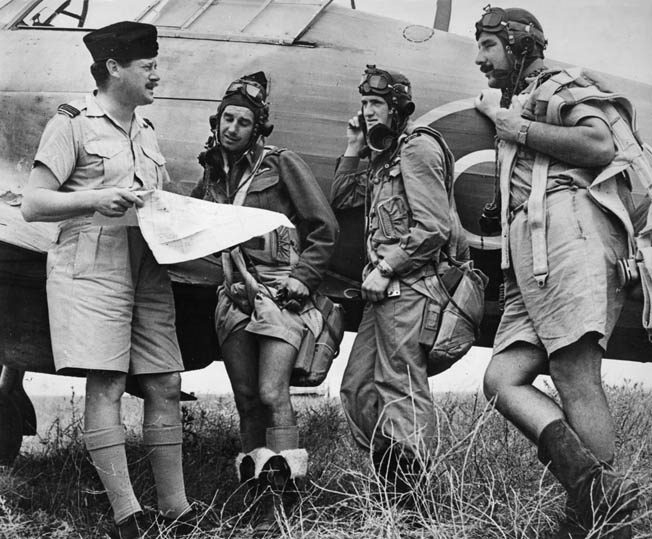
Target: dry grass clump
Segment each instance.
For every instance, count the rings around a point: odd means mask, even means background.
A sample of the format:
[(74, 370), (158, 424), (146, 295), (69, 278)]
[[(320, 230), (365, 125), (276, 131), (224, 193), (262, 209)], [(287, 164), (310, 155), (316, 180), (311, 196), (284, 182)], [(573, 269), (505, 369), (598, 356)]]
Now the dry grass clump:
[[(319, 398), (295, 397), (303, 443), (311, 455), (310, 479), (293, 514), (282, 518), (282, 538), (291, 539), (431, 538), (436, 539), (549, 539), (565, 504), (563, 491), (537, 460), (535, 448), (477, 395), (448, 395), (437, 398), (436, 418), (438, 434), (428, 456), (426, 470), (414, 480), (414, 505), (407, 507), (383, 491), (369, 464), (369, 456), (354, 446), (338, 402)], [(76, 403), (74, 412), (52, 422), (47, 434), (20, 455), (13, 467), (0, 473), (0, 538), (103, 538), (110, 525), (110, 509), (81, 441), (81, 423)], [(247, 538), (251, 532), (242, 514), (242, 492), (238, 487), (233, 461), (239, 450), (237, 414), (230, 398), (207, 397), (183, 407), (184, 463), (187, 492), (203, 516), (204, 530), (199, 530), (189, 538)], [(636, 514), (633, 524), (638, 539), (652, 538), (651, 474), (652, 395), (637, 385), (608, 391), (619, 429), (618, 466), (632, 475), (642, 487), (641, 508)], [(125, 414), (131, 427), (127, 448), (135, 490), (144, 505), (154, 513), (156, 500), (151, 472), (139, 436), (140, 402), (129, 397), (125, 402)], [(166, 530), (158, 530), (161, 538), (167, 537)], [(597, 529), (590, 539), (600, 536)]]

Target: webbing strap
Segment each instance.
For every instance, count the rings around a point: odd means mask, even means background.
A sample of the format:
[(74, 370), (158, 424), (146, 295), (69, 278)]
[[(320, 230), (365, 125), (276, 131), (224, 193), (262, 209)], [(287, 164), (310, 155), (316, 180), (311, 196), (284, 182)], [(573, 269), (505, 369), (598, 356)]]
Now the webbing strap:
[[(248, 270), (242, 252), (238, 246), (230, 251), (223, 251), (221, 255), (224, 275), (224, 290), (226, 295), (245, 312), (250, 312), (253, 310), (255, 298), (258, 291), (258, 284), (256, 280)], [(247, 294), (246, 305), (242, 298), (237, 297), (233, 294), (232, 285), (234, 284), (233, 271), (233, 263), (242, 276)]]
[(501, 249), (501, 269), (508, 269), (510, 266), (509, 241), (509, 213), (510, 191), (511, 176), (517, 153), (518, 147), (516, 143), (503, 142), (500, 154), (500, 172), (499, 179), (501, 199), (501, 238), (502, 242)]
[(538, 151), (536, 155), (533, 167), (531, 192), (528, 201), (528, 222), (530, 228), (534, 277), (539, 287), (544, 288), (548, 274), (547, 246), (546, 231), (546, 192), (550, 157)]
[(241, 179), (236, 194), (232, 203), (235, 206), (241, 206), (243, 205), (250, 186), (260, 166), (266, 155), (270, 152), (270, 148), (264, 147), (250, 171), (250, 173), (248, 177)]
[(559, 88), (572, 82), (579, 76), (579, 72), (577, 75), (563, 71), (561, 71), (551, 77), (536, 90), (535, 110), (536, 120), (539, 121), (545, 121), (549, 109), (548, 104), (552, 97), (559, 89)]

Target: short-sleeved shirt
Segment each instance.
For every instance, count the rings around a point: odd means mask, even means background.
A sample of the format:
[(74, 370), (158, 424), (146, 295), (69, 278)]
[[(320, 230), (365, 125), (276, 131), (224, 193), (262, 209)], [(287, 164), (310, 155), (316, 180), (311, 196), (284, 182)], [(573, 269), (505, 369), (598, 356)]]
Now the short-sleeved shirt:
[[(92, 215), (81, 215), (61, 222), (58, 241), (48, 254), (47, 275), (47, 294), (54, 362), (57, 371), (73, 373), (99, 369), (136, 374), (148, 374), (181, 371), (183, 366), (176, 335), (174, 302), (169, 278), (165, 269), (157, 263), (137, 227), (124, 226), (117, 218), (114, 224), (96, 225)], [(78, 115), (56, 114), (46, 126), (35, 158), (35, 164), (48, 167), (59, 183), (61, 193), (117, 187), (131, 189), (159, 189), (168, 178), (151, 123), (134, 114), (129, 134), (107, 115), (93, 94), (83, 100), (70, 104), (81, 111)]]
[[(584, 188), (588, 187), (596, 176), (597, 168), (576, 166), (551, 158), (548, 173), (547, 194), (573, 186)], [(531, 189), (532, 173), (536, 152), (524, 145), (519, 145), (511, 180), (510, 209), (515, 209), (527, 202)], [(597, 117), (608, 123), (607, 119), (599, 108), (586, 104), (579, 104), (565, 109), (562, 119), (562, 126), (571, 127), (578, 125), (581, 121), (591, 117)], [(520, 94), (519, 98), (524, 101), (529, 94)]]
[(80, 114), (72, 118), (64, 114), (56, 114), (48, 123), (43, 133), (35, 158), (35, 163), (45, 165), (54, 175), (60, 185), (60, 191), (67, 192), (113, 187), (154, 189), (162, 187), (169, 179), (165, 167), (165, 160), (161, 154), (152, 125), (136, 113), (129, 134), (117, 125), (102, 108), (94, 95), (89, 95), (84, 100), (71, 104), (80, 110)]

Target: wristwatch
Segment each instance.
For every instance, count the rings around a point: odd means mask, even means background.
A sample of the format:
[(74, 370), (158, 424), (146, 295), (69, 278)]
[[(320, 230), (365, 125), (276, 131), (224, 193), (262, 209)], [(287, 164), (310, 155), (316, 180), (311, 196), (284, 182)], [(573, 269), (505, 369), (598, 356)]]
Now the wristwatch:
[(525, 120), (521, 125), (517, 135), (517, 143), (524, 146), (526, 145), (527, 139), (528, 131), (532, 123), (533, 122), (529, 120)]
[(381, 276), (386, 278), (390, 278), (394, 275), (394, 271), (389, 264), (384, 261), (385, 260), (380, 260), (376, 267), (378, 269)]

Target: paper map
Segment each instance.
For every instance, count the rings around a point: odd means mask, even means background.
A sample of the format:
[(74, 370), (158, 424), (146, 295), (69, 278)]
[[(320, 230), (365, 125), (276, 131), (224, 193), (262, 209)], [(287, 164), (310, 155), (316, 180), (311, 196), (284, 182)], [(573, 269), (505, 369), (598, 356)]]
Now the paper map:
[(295, 228), (286, 216), (280, 213), (254, 208), (214, 203), (172, 193), (157, 191), (138, 192), (145, 205), (137, 210), (138, 222), (144, 237), (158, 262), (162, 264), (173, 264), (199, 258), (228, 248), (271, 231), (281, 226)]

